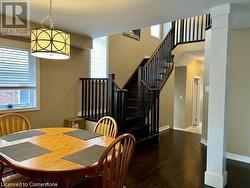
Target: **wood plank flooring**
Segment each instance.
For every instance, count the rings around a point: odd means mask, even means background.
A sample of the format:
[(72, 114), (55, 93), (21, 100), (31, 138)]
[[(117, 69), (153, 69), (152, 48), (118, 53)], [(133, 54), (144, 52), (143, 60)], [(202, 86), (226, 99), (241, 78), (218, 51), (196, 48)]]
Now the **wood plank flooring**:
[[(197, 134), (180, 131), (170, 129), (162, 133), (159, 138), (159, 142), (149, 143), (138, 145), (135, 152), (129, 168), (125, 184), (127, 188), (200, 188), (204, 188), (204, 177), (206, 157), (206, 147), (200, 144), (200, 135)], [(227, 161), (228, 179), (228, 183), (227, 188), (250, 188), (250, 165), (229, 160)]]

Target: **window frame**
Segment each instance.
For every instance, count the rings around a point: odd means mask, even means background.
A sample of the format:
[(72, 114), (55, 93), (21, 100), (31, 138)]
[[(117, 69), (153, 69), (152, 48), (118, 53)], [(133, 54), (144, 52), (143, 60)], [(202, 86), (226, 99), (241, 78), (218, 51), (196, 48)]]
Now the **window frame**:
[[(162, 36), (162, 24), (158, 24), (150, 26), (150, 36), (155, 39), (161, 40)], [(159, 37), (157, 37), (153, 35), (152, 34), (152, 27), (158, 25), (159, 27)]]
[[(103, 78), (108, 78), (109, 76), (109, 36), (102, 36), (107, 38), (106, 41), (107, 41), (106, 46), (106, 54), (107, 52), (106, 57), (106, 77)], [(98, 78), (96, 77), (92, 77), (91, 66), (92, 60), (91, 55), (91, 51), (93, 48), (93, 47), (92, 45), (92, 49), (89, 50), (89, 61), (90, 59), (89, 64), (90, 62), (89, 67), (89, 77), (95, 79), (93, 78)], [(94, 39), (95, 38), (91, 39), (94, 40)], [(99, 38), (98, 36), (97, 38)], [(91, 43), (93, 44), (93, 42)]]
[[(40, 110), (40, 60), (39, 58), (35, 58), (36, 70), (36, 87), (34, 87), (36, 92), (35, 91), (36, 97), (36, 106), (34, 107), (24, 107), (8, 109), (0, 109), (0, 113), (17, 112), (25, 112), (36, 111)], [(2, 38), (0, 39), (1, 47), (23, 50), (28, 50), (26, 51), (30, 52), (30, 44), (27, 42), (9, 39), (4, 39)], [(10, 88), (17, 89), (24, 89), (28, 87), (25, 87), (0, 87), (0, 89), (5, 89), (3, 88), (10, 89)], [(29, 88), (33, 88), (31, 87), (29, 87)]]

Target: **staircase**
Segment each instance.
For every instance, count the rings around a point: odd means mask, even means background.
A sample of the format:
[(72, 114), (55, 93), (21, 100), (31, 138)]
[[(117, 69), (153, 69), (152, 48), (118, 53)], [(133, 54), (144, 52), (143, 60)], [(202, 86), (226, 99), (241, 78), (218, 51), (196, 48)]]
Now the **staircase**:
[(126, 132), (135, 135), (137, 141), (139, 141), (153, 137), (159, 133), (159, 94), (172, 72), (174, 67), (172, 51), (177, 45), (187, 43), (205, 41), (205, 29), (211, 28), (211, 22), (210, 15), (203, 15), (172, 22), (172, 27), (166, 37), (156, 49), (150, 58), (144, 58), (129, 79), (123, 89), (116, 83), (114, 74), (110, 74), (108, 78), (81, 78), (82, 82), (82, 112), (81, 116), (88, 120), (97, 121), (102, 117), (106, 115), (114, 117), (117, 121), (119, 133), (121, 134)]
[[(148, 137), (149, 133), (148, 127), (144, 124), (143, 120), (144, 118), (142, 114), (140, 112), (140, 105), (139, 90), (140, 90), (139, 86), (140, 84), (138, 79), (139, 67), (138, 67), (127, 82), (124, 87), (127, 91), (127, 95), (126, 102), (127, 106), (126, 107), (126, 125), (125, 132), (133, 134), (137, 139), (138, 140)], [(139, 66), (144, 66), (149, 59), (150, 58), (144, 58), (141, 62)]]

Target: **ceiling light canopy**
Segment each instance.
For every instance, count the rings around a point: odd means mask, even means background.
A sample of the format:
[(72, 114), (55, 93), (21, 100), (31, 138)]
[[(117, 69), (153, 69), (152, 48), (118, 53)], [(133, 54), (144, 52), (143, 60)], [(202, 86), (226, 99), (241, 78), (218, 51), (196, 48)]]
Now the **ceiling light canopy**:
[[(70, 57), (70, 35), (67, 33), (59, 30), (55, 30), (54, 27), (54, 15), (52, 11), (52, 0), (50, 0), (50, 11), (48, 16), (44, 18), (41, 22), (41, 28), (33, 29), (31, 32), (31, 53), (32, 55), (40, 58), (53, 59), (69, 59)], [(50, 28), (45, 28), (43, 24), (46, 20), (50, 20), (49, 21)]]

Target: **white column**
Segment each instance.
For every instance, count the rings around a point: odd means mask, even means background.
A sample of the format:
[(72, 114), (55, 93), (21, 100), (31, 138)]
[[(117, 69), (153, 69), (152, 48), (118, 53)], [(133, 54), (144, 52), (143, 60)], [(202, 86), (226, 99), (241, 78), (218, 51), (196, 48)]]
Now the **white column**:
[(208, 117), (208, 129), (207, 152), (207, 168), (205, 174), (205, 184), (214, 187), (218, 188), (222, 188), (226, 185), (227, 181), (226, 162), (226, 149), (227, 107), (227, 75), (229, 64), (229, 48), (229, 40), (230, 4), (225, 4), (211, 9), (212, 25), (211, 32), (210, 57), (208, 58), (209, 68), (209, 94)]

